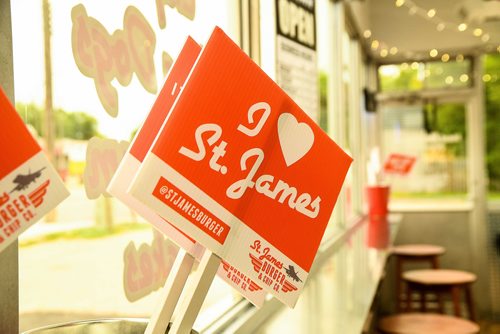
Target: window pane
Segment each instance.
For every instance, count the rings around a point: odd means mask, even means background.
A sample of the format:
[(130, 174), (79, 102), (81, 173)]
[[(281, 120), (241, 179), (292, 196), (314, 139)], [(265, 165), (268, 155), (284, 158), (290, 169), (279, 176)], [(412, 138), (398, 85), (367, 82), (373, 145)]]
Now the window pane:
[(447, 104), (408, 105), (404, 106), (386, 106), (382, 108), (383, 126), (383, 161), (387, 161), (390, 155), (396, 154), (417, 159), (408, 174), (396, 173), (386, 170), (385, 178), (391, 186), (391, 199), (412, 198), (465, 198), (467, 189), (466, 164), (466, 155), (465, 108), (463, 104)]
[(424, 89), (462, 88), (471, 86), (471, 60), (462, 58), (452, 61), (441, 61), (421, 63), (417, 62), (380, 66), (378, 71), (379, 77), (380, 92), (394, 92), (415, 91)]
[(469, 75), (470, 67), (470, 59), (466, 59), (461, 61), (439, 62), (434, 62), (426, 63), (425, 74), (424, 87), (432, 89), (441, 88), (456, 88), (469, 87), (471, 84), (470, 73)]
[(484, 83), (485, 89), (486, 119), (486, 159), (489, 182), (489, 195), (490, 199), (500, 200), (500, 133), (499, 129), (500, 123), (500, 54), (490, 54), (485, 56), (484, 61), (484, 73), (482, 77)]
[[(55, 128), (54, 163), (71, 194), (56, 210), (21, 235), (19, 254), (21, 331), (60, 322), (103, 317), (148, 317), (159, 302), (159, 291), (177, 254), (177, 248), (121, 202), (105, 195), (106, 175), (112, 175), (128, 143), (148, 113), (162, 86), (166, 73), (179, 53), (188, 35), (203, 44), (215, 25), (220, 25), (237, 43), (238, 39), (232, 28), (238, 24), (239, 17), (233, 0), (161, 2), (128, 1), (110, 2), (92, 0), (72, 1), (51, 1), (52, 86), (53, 116), (48, 118)], [(44, 126), (46, 122), (43, 29), (42, 0), (12, 1), (12, 13), (15, 93), (18, 111), (46, 149)], [(223, 281), (216, 278), (204, 305), (204, 309), (225, 307), (240, 297)], [(84, 184), (84, 170), (88, 166), (95, 183), (104, 184), (102, 192), (91, 197)], [(92, 163), (86, 158), (91, 137), (108, 144), (97, 152)], [(203, 310), (198, 320), (204, 321)], [(73, 29), (76, 21), (81, 29)]]
[(423, 68), (423, 64), (416, 62), (410, 64), (404, 63), (397, 65), (386, 65), (380, 66), (378, 70), (379, 78), (379, 87), (381, 92), (394, 92), (413, 91), (422, 89), (423, 85), (421, 73), (420, 69)]

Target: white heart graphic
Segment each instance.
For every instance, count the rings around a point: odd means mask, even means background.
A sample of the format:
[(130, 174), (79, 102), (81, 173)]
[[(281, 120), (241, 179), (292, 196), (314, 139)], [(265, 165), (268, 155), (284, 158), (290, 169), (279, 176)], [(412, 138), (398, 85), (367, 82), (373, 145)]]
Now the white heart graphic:
[(282, 113), (278, 119), (278, 135), (281, 148), (287, 166), (287, 168), (302, 158), (311, 148), (314, 142), (314, 134), (311, 128), (305, 123), (299, 123), (293, 115), (289, 113)]

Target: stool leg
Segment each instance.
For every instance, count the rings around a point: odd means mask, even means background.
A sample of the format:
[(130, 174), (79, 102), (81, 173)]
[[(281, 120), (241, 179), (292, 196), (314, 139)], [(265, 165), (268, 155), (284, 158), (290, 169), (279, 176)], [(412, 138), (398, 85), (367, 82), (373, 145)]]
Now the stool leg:
[(411, 312), (412, 310), (412, 305), (411, 301), (412, 289), (411, 284), (407, 282), (406, 285), (406, 304), (405, 306), (406, 312)]
[(475, 310), (472, 294), (471, 286), (470, 285), (466, 285), (465, 288), (465, 296), (470, 319), (475, 322), (476, 321)]
[(460, 292), (459, 287), (455, 286), (452, 286), (451, 290), (453, 305), (455, 316), (459, 317), (461, 316), (460, 303)]
[(424, 289), (423, 288), (420, 292), (420, 297), (421, 307), (420, 305), (421, 312), (425, 313), (426, 311), (426, 290)]
[(402, 308), (403, 299), (402, 295), (403, 291), (402, 281), (401, 277), (402, 273), (402, 260), (397, 255), (396, 260), (396, 308), (398, 313), (401, 312)]
[(439, 267), (439, 260), (438, 256), (433, 256), (435, 257), (432, 257), (431, 261), (431, 265), (433, 269), (438, 269)]
[(443, 301), (442, 295), (441, 291), (437, 291), (436, 294), (438, 306), (438, 311), (440, 314), (444, 314)]

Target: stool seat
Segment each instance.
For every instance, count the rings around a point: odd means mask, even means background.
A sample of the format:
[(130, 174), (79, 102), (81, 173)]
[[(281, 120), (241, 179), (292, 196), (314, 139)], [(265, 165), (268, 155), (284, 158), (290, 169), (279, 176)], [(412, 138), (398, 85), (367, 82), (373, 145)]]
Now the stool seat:
[[(476, 281), (477, 277), (475, 274), (465, 271), (445, 269), (423, 269), (407, 271), (403, 273), (402, 278), (407, 286), (407, 296), (411, 296), (414, 291), (420, 292), (421, 307), (421, 311), (426, 311), (426, 293), (431, 292), (436, 293), (438, 297), (438, 302), (439, 312), (443, 313), (443, 306), (441, 300), (441, 295), (445, 293), (451, 294), (455, 316), (461, 316), (460, 295), (461, 291), (464, 291), (466, 305), (468, 309), (470, 319), (475, 321), (475, 313), (471, 287), (472, 283)], [(410, 301), (406, 306), (407, 311), (413, 310)]]
[(467, 284), (475, 282), (477, 278), (475, 274), (464, 271), (457, 270), (441, 269), (423, 269), (419, 270), (413, 270), (404, 272), (402, 276), (405, 281), (425, 285), (454, 285)]
[(445, 253), (445, 248), (440, 246), (435, 245), (421, 244), (408, 244), (402, 245), (395, 246), (390, 249), (392, 254), (401, 256), (418, 257), (438, 256)]
[(477, 324), (467, 320), (451, 316), (436, 314), (410, 313), (396, 315), (382, 318), (379, 324), (379, 329), (388, 334), (415, 334), (419, 333), (426, 334), (472, 334), (479, 333), (480, 328)]

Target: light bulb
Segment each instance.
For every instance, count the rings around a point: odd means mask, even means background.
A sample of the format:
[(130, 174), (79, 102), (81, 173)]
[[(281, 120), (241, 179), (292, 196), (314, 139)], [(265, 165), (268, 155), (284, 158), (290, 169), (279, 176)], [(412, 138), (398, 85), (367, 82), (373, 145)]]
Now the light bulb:
[(405, 1), (406, 0), (396, 0), (395, 3), (396, 7), (400, 7), (404, 5)]

